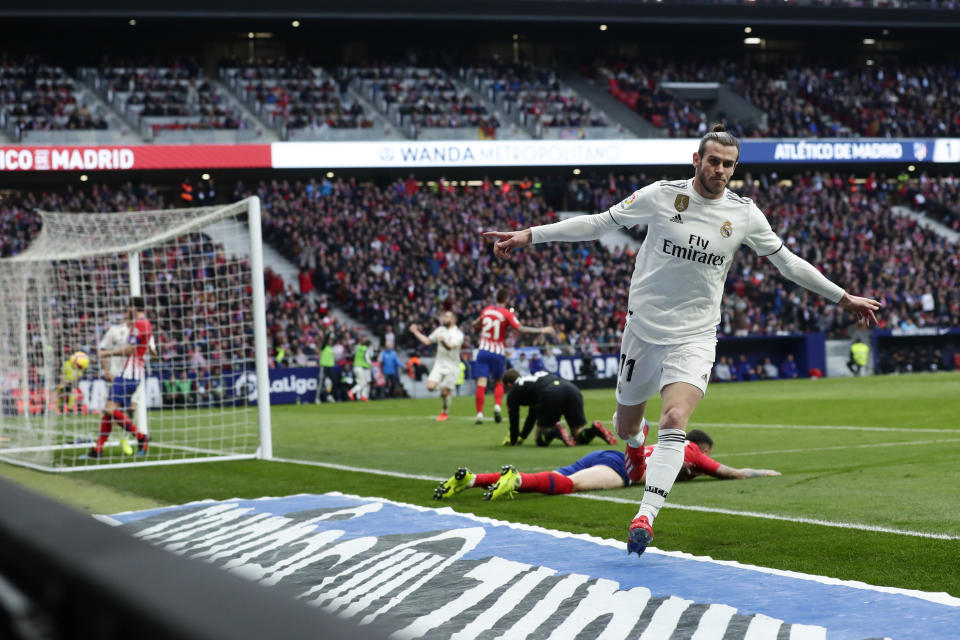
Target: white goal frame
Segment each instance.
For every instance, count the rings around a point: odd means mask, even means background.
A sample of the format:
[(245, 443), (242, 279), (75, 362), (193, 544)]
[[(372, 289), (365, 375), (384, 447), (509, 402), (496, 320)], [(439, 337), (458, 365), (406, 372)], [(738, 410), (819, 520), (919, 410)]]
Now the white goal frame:
[[(0, 303), (0, 383), (0, 461), (46, 472), (65, 472), (218, 461), (273, 458), (268, 355), (260, 199), (254, 196), (232, 204), (189, 209), (105, 214), (40, 212), (43, 223), (40, 233), (22, 254), (0, 260), (0, 285), (20, 284), (0, 293), (8, 301)], [(79, 463), (73, 455), (91, 447), (90, 441), (69, 441), (60, 410), (52, 412), (48, 406), (33, 417), (30, 410), (13, 415), (13, 391), (20, 398), (29, 397), (41, 378), (44, 391), (49, 394), (63, 358), (53, 347), (38, 349), (28, 341), (29, 315), (64, 318), (49, 308), (66, 305), (54, 296), (30, 290), (30, 284), (40, 278), (35, 274), (53, 271), (52, 264), (89, 259), (122, 260), (125, 255), (130, 297), (142, 295), (141, 254), (188, 235), (200, 233), (217, 223), (243, 214), (247, 217), (246, 232), (249, 237), (249, 268), (250, 308), (252, 322), (256, 407), (256, 434), (252, 420), (253, 410), (245, 394), (236, 412), (247, 421), (239, 444), (219, 450), (214, 446), (153, 440), (145, 457), (112, 455)], [(152, 433), (146, 400), (137, 404), (135, 417), (129, 416), (141, 431)], [(136, 240), (135, 216), (161, 229)], [(110, 235), (119, 216), (128, 216), (131, 233)], [(149, 455), (157, 447), (175, 449), (177, 454), (165, 457)], [(99, 429), (92, 417), (82, 425), (93, 436)], [(111, 311), (121, 311), (115, 298), (111, 303)], [(239, 375), (248, 381), (249, 364)], [(3, 310), (3, 304), (18, 305), (15, 310)], [(18, 439), (17, 428), (31, 436)], [(170, 226), (161, 226), (166, 214), (171, 220)], [(29, 348), (43, 356), (27, 356)], [(189, 429), (201, 431), (203, 425), (190, 425)], [(226, 417), (226, 405), (220, 404), (221, 413)], [(215, 415), (216, 405), (210, 405), (210, 415)], [(104, 242), (90, 242), (100, 236)], [(59, 344), (51, 335), (50, 344)], [(190, 416), (186, 407), (181, 415)], [(38, 342), (35, 327), (33, 341)]]

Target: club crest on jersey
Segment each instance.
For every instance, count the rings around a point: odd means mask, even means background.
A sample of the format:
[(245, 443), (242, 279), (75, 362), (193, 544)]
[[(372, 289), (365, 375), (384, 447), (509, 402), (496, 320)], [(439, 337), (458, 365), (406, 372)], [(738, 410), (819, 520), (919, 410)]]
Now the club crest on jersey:
[(678, 194), (675, 199), (674, 205), (676, 210), (679, 212), (683, 212), (688, 208), (689, 204), (689, 196), (684, 194)]
[(729, 238), (732, 233), (732, 223), (729, 221), (725, 221), (720, 229), (720, 234), (725, 238)]

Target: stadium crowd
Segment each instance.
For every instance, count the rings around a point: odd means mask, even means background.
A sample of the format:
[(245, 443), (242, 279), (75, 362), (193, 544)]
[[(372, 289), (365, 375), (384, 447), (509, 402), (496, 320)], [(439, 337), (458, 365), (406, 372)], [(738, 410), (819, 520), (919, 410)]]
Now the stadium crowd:
[[(383, 188), (339, 180), (301, 185), (282, 182), (261, 183), (254, 191), (265, 200), (267, 236), (313, 274), (314, 283), (378, 333), (394, 326), (400, 336), (411, 321), (427, 325), (442, 310), (452, 309), (471, 319), (501, 282), (517, 290), (517, 314), (532, 325), (553, 324), (562, 330), (560, 342), (575, 346), (584, 341), (615, 346), (625, 305), (629, 253), (626, 247), (612, 253), (597, 243), (569, 248), (545, 245), (516, 263), (493, 263), (476, 231), (499, 225), (519, 227), (553, 220), (554, 214), (539, 194), (491, 184), (468, 188), (443, 182), (428, 190), (411, 179)], [(841, 175), (810, 173), (783, 182), (774, 176), (746, 176), (741, 193), (754, 198), (792, 249), (853, 290), (870, 291), (886, 303), (884, 323), (886, 327), (960, 326), (957, 251), (947, 240), (890, 211), (889, 205), (903, 198), (909, 186), (873, 176), (861, 182)], [(730, 270), (723, 304), (721, 333), (725, 335), (763, 335), (821, 331), (839, 337), (853, 321), (847, 314), (783, 280), (768, 263), (744, 249)], [(571, 183), (568, 207), (602, 211), (648, 181), (644, 178), (614, 177)], [(239, 184), (237, 198), (255, 192)], [(933, 182), (953, 184), (952, 177)]]
[[(355, 310), (357, 319), (381, 336), (392, 328), (399, 347), (417, 347), (407, 328), (413, 323), (431, 327), (442, 310), (458, 312), (462, 323), (470, 322), (491, 299), (498, 288), (507, 284), (516, 291), (515, 305), (521, 321), (534, 325), (554, 324), (563, 329), (563, 340), (575, 345), (584, 337), (601, 343), (616, 342), (625, 307), (628, 265), (599, 245), (580, 248), (547, 247), (516, 265), (496, 263), (478, 231), (499, 224), (524, 225), (554, 216), (541, 194), (505, 183), (498, 186), (486, 179), (480, 187), (466, 188), (441, 181), (431, 186), (421, 185), (412, 176), (384, 187), (339, 179), (298, 184), (281, 181), (262, 182), (251, 189), (239, 183), (233, 196), (259, 195), (263, 203), (265, 240), (285, 249), (288, 257), (313, 274), (314, 285), (345, 309)], [(605, 269), (603, 264), (622, 266)]]
[[(905, 62), (878, 55), (876, 59), (849, 61), (793, 56), (770, 63), (757, 58), (680, 61), (654, 58), (601, 60), (581, 67), (582, 72), (607, 84), (609, 92), (672, 137), (700, 137), (711, 120), (722, 120), (738, 137), (905, 137), (960, 136), (960, 95), (954, 90), (960, 79), (960, 69), (949, 62)], [(492, 138), (503, 124), (473, 93), (453, 80), (457, 77), (518, 114), (524, 123), (551, 128), (607, 127), (614, 123), (558, 79), (556, 71), (524, 61), (514, 63), (496, 59), (453, 67), (378, 64), (337, 68), (333, 74), (307, 62), (281, 60), (268, 64), (250, 64), (227, 60), (220, 63), (221, 75), (263, 116), (268, 126), (290, 129), (353, 129), (374, 127), (374, 116), (348, 89), (373, 97), (374, 107), (397, 113), (412, 128), (481, 128)], [(247, 129), (253, 126), (207, 78), (196, 59), (183, 58), (156, 65), (106, 60), (96, 69), (81, 69), (81, 76), (100, 88), (118, 110), (143, 119), (157, 134), (168, 129)], [(83, 99), (83, 91), (62, 67), (47, 65), (35, 57), (3, 58), (0, 68), (0, 122), (23, 130), (106, 129), (106, 118)], [(682, 90), (670, 87), (676, 82), (724, 84), (755, 108), (749, 115), (732, 116), (718, 110), (715, 98), (684, 99)]]
[(482, 103), (475, 99), (470, 92), (458, 87), (444, 69), (437, 67), (420, 67), (400, 65), (374, 65), (365, 67), (347, 67), (340, 70), (340, 76), (348, 83), (356, 82), (357, 86), (367, 88), (373, 92), (375, 99), (384, 103), (388, 110), (396, 109), (404, 120), (404, 124), (410, 123), (417, 128), (447, 128), (480, 127), (487, 129), (496, 129), (501, 125)]
[(229, 107), (225, 98), (214, 87), (195, 60), (188, 58), (174, 60), (168, 66), (124, 64), (106, 59), (95, 72), (95, 83), (104, 89), (108, 100), (119, 109), (140, 117), (157, 133), (163, 130), (194, 129), (240, 129), (252, 126), (239, 113)]
[[(764, 113), (762, 117), (745, 120), (729, 119), (728, 128), (741, 137), (915, 137), (960, 135), (960, 99), (953, 89), (960, 78), (957, 66), (947, 64), (910, 64), (871, 61), (867, 66), (798, 59), (771, 67), (757, 65), (748, 58), (740, 61), (727, 60), (679, 63), (666, 60), (618, 61), (597, 63), (591, 74), (607, 81), (611, 94), (635, 110), (655, 126), (666, 130), (671, 137), (700, 137), (707, 131), (709, 105), (699, 100), (689, 102), (668, 87), (671, 82), (712, 82), (724, 84)], [(724, 113), (716, 113), (712, 119), (727, 120)]]
[[(256, 193), (263, 200), (264, 240), (285, 253), (302, 270), (298, 282), (287, 282), (269, 270), (265, 275), (271, 365), (315, 363), (325, 341), (339, 344), (339, 364), (346, 364), (361, 335), (359, 327), (336, 321), (330, 311), (331, 304), (353, 313), (354, 321), (402, 349), (416, 353), (420, 348), (407, 329), (411, 323), (432, 327), (441, 312), (452, 309), (466, 328), (502, 285), (511, 288), (517, 317), (531, 326), (553, 325), (559, 332), (553, 340), (538, 336), (531, 343), (573, 353), (600, 354), (617, 348), (624, 317), (633, 254), (626, 244), (611, 250), (598, 243), (539, 245), (507, 262), (494, 260), (480, 230), (545, 223), (557, 218), (539, 180), (481, 181), (474, 185), (441, 181), (421, 183), (413, 175), (384, 186), (339, 178), (317, 178), (304, 183), (279, 180), (234, 186), (234, 200)], [(813, 172), (782, 179), (774, 175), (745, 176), (735, 190), (755, 200), (790, 248), (851, 290), (869, 292), (886, 304), (881, 326), (904, 329), (933, 326), (960, 326), (960, 255), (956, 245), (889, 209), (896, 202), (917, 206), (917, 194), (936, 194), (925, 202), (938, 202), (956, 220), (957, 180), (953, 177), (894, 179), (871, 175), (866, 178)], [(145, 291), (150, 307), (179, 309), (191, 317), (158, 318), (158, 345), (163, 363), (187, 362), (191, 372), (214, 371), (214, 352), (225, 343), (250, 358), (250, 346), (234, 333), (232, 316), (250, 311), (234, 299), (224, 301), (173, 276), (174, 269), (215, 274), (224, 270), (234, 292), (247, 264), (227, 261), (222, 249), (200, 235), (171, 255), (156, 256), (154, 275), (145, 279)], [(742, 249), (729, 271), (722, 308), (721, 336), (771, 335), (818, 331), (840, 338), (854, 322), (844, 312), (782, 279), (767, 261)], [(0, 257), (18, 254), (40, 230), (36, 209), (70, 211), (148, 210), (171, 206), (160, 188), (128, 182), (115, 188), (96, 184), (44, 192), (25, 191), (0, 202)], [(611, 175), (569, 182), (564, 208), (601, 212), (649, 181), (646, 176)], [(466, 347), (476, 337), (468, 329)]]
[(605, 116), (571, 90), (560, 83), (554, 69), (537, 67), (526, 61), (511, 63), (496, 58), (488, 63), (461, 68), (461, 77), (470, 78), (481, 91), (489, 92), (495, 101), (501, 99), (522, 115), (524, 121), (548, 127), (604, 127), (610, 125)]
[(288, 129), (321, 128), (368, 128), (374, 125), (359, 101), (350, 98), (336, 79), (329, 76), (319, 67), (309, 65), (301, 61), (294, 62), (280, 61), (273, 65), (228, 63), (221, 63), (221, 73), (250, 104), (257, 105), (257, 111), (265, 116), (269, 126)]
[(105, 129), (109, 126), (102, 115), (93, 111), (83, 100), (83, 94), (62, 67), (49, 65), (37, 58), (28, 56), (18, 60), (4, 55), (0, 60), (0, 127), (17, 129), (23, 131), (77, 130), (84, 129)]

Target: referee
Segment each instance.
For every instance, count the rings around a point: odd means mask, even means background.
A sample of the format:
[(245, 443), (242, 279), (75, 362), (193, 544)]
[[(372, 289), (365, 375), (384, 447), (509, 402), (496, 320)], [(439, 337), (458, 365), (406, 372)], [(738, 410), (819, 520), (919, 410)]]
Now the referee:
[[(510, 431), (503, 445), (521, 444), (529, 435), (535, 424), (537, 428), (536, 439), (537, 446), (546, 446), (559, 436), (568, 447), (588, 443), (595, 437), (602, 437), (609, 444), (617, 444), (615, 436), (598, 421), (587, 427), (582, 395), (579, 389), (572, 383), (545, 371), (522, 377), (516, 369), (510, 369), (504, 373), (503, 380), (504, 388), (507, 393), (507, 405), (510, 423)], [(522, 432), (519, 427), (520, 406), (530, 406)], [(568, 431), (560, 421), (562, 416), (573, 432)]]

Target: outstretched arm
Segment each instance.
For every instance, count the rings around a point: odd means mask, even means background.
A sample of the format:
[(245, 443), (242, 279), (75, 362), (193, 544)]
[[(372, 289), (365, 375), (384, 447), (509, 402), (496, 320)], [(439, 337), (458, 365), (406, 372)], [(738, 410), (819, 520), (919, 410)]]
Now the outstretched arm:
[(532, 230), (530, 228), (519, 231), (507, 232), (498, 232), (494, 231), (482, 233), (485, 236), (495, 238), (494, 251), (494, 255), (500, 258), (507, 258), (509, 254), (512, 250), (524, 247), (532, 244)]
[(628, 227), (642, 221), (638, 219), (631, 219), (627, 225), (624, 215), (620, 216), (620, 223), (616, 222), (612, 213), (618, 207), (622, 205), (616, 205), (609, 210), (599, 214), (576, 216), (551, 224), (528, 228), (520, 231), (504, 232), (491, 231), (483, 234), (496, 240), (494, 247), (494, 253), (497, 257), (506, 258), (513, 249), (521, 248), (536, 242), (549, 242), (558, 241), (573, 242), (594, 240), (624, 225)]
[(881, 308), (882, 304), (878, 301), (863, 297), (853, 296), (845, 292), (838, 305), (845, 310), (856, 313), (858, 317), (858, 323), (865, 328), (870, 326), (871, 320), (874, 325), (879, 324), (874, 312)]
[(743, 468), (739, 469), (720, 464), (713, 476), (722, 479), (742, 479), (758, 477), (775, 476), (779, 476), (782, 474), (774, 470)]
[(416, 324), (411, 324), (410, 329), (411, 333), (425, 346), (429, 346), (433, 343), (421, 332)]
[(542, 334), (551, 335), (555, 334), (555, 330), (552, 326), (540, 327), (540, 328), (521, 325), (516, 329), (521, 333)]

